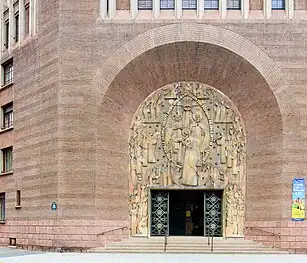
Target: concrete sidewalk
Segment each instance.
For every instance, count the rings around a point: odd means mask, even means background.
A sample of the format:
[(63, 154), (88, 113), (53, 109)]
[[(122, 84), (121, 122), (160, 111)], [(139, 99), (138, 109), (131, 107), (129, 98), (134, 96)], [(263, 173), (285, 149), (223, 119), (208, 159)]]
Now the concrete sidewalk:
[(0, 263), (46, 263), (50, 262), (61, 263), (101, 263), (105, 262), (112, 263), (188, 263), (202, 262), (211, 263), (257, 263), (261, 262), (266, 263), (266, 262), (273, 263), (288, 263), (307, 262), (307, 255), (207, 255), (188, 255), (166, 254), (91, 254), (69, 253), (45, 253), (41, 254), (37, 252), (39, 254), (23, 255), (19, 254), (15, 256), (3, 257), (0, 254)]

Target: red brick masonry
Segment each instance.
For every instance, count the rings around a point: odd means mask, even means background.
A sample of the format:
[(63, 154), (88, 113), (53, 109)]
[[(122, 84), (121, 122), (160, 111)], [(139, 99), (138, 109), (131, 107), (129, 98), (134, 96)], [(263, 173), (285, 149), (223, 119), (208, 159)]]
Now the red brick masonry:
[(307, 253), (307, 222), (286, 222), (274, 221), (268, 222), (255, 221), (251, 222), (248, 222), (246, 228), (245, 239), (253, 240), (260, 242), (265, 245), (290, 251), (292, 253)]

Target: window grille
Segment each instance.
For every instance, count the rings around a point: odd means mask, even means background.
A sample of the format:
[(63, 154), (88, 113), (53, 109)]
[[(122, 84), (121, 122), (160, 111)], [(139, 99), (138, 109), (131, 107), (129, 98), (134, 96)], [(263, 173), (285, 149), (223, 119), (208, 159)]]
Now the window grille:
[(5, 23), (5, 35), (4, 46), (7, 50), (9, 46), (9, 23), (8, 19)]
[(3, 173), (12, 171), (12, 147), (8, 148), (2, 150), (3, 160), (2, 171)]
[(6, 106), (5, 106), (1, 109), (3, 109), (3, 123), (2, 128), (4, 129), (8, 128), (13, 127), (13, 105), (11, 104)]
[(17, 190), (16, 195), (16, 206), (21, 206), (21, 191), (19, 190)]
[(163, 10), (171, 10), (175, 9), (175, 0), (160, 0), (160, 9)]
[(284, 10), (285, 8), (285, 0), (272, 0), (272, 9), (275, 10)]
[(182, 9), (185, 10), (196, 10), (197, 8), (197, 0), (182, 0)]
[(241, 8), (241, 0), (227, 0), (227, 9), (230, 10), (240, 10)]
[(15, 41), (18, 42), (19, 40), (19, 14), (16, 14), (15, 17)]
[(204, 9), (207, 10), (218, 10), (219, 8), (219, 0), (204, 0)]
[(28, 3), (25, 7), (25, 34), (26, 36), (29, 35), (30, 29), (30, 10), (29, 5)]
[(0, 219), (1, 221), (5, 221), (5, 193), (1, 193), (0, 196)]
[(7, 85), (13, 82), (13, 62), (10, 62), (10, 63), (3, 65), (4, 71), (4, 85)]
[(153, 4), (152, 0), (138, 0), (138, 10), (152, 10), (153, 6)]

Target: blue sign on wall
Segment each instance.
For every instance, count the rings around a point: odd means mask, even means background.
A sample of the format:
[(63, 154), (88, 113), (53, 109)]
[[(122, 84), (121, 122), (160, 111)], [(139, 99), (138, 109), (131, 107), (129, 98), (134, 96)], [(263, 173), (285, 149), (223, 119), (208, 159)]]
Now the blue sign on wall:
[(305, 180), (301, 178), (302, 179), (293, 179), (292, 192), (292, 220), (295, 221), (304, 221), (305, 217)]
[(57, 210), (57, 206), (56, 202), (53, 202), (51, 205), (51, 210), (53, 211)]

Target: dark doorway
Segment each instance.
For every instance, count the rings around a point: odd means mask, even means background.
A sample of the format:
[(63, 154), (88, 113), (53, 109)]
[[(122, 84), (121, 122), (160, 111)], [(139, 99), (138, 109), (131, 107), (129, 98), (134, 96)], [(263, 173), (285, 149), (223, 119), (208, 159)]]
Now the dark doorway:
[(169, 209), (170, 207), (169, 216), (169, 235), (179, 235), (204, 236), (204, 191), (198, 190), (174, 190), (169, 192)]

